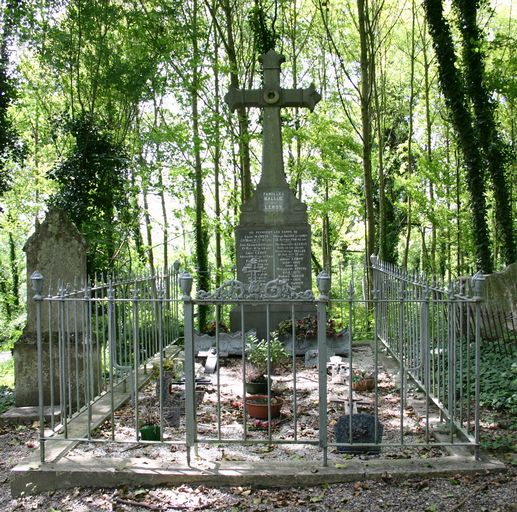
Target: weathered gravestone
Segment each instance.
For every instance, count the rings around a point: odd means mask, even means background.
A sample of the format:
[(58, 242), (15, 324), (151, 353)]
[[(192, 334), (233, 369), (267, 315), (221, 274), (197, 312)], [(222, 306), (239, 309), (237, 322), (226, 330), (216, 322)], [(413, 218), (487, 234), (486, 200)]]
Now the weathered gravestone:
[[(305, 89), (283, 89), (280, 85), (280, 66), (285, 58), (271, 50), (259, 58), (263, 69), (263, 88), (254, 90), (231, 89), (224, 98), (231, 110), (244, 106), (261, 108), (263, 113), (263, 149), (261, 178), (253, 197), (242, 205), (239, 225), (236, 229), (236, 249), (237, 279), (245, 284), (262, 285), (275, 279), (281, 279), (298, 292), (312, 289), (311, 268), (311, 231), (308, 222), (306, 205), (294, 196), (287, 183), (284, 171), (282, 147), (280, 109), (284, 107), (305, 107), (311, 110), (321, 98), (313, 85)], [(245, 310), (245, 331), (254, 327), (258, 336), (264, 338), (266, 334), (265, 306), (247, 306)], [(270, 308), (271, 331), (280, 321), (291, 317), (291, 309), (285, 305), (275, 305)], [(231, 313), (231, 330), (241, 331), (240, 307)], [(306, 307), (297, 309), (296, 318), (316, 312)]]
[[(33, 272), (39, 271), (44, 278), (44, 296), (49, 292), (56, 295), (59, 286), (72, 286), (83, 287), (86, 282), (86, 261), (87, 245), (83, 237), (64, 211), (54, 208), (49, 210), (44, 221), (36, 226), (35, 232), (27, 241), (23, 249), (26, 253), (27, 291), (27, 321), (21, 338), (16, 342), (13, 352), (15, 376), (15, 403), (17, 407), (38, 405), (39, 401), (38, 396), (38, 377), (36, 325), (36, 307), (33, 299), (34, 293), (30, 285), (30, 278)], [(42, 308), (43, 373), (44, 399), (46, 404), (50, 404), (50, 387), (49, 340), (53, 343), (52, 357), (54, 392), (54, 403), (59, 404), (59, 364), (57, 343), (58, 337), (59, 317), (56, 304), (49, 315), (47, 307)], [(73, 328), (66, 339), (68, 344), (75, 344), (76, 335), (78, 343), (82, 345), (83, 309), (80, 303), (70, 313), (73, 317)], [(76, 375), (81, 383), (79, 387), (83, 386), (84, 368), (82, 357), (83, 353), (81, 349), (76, 363), (65, 369), (73, 387), (72, 400), (76, 395), (75, 382)]]

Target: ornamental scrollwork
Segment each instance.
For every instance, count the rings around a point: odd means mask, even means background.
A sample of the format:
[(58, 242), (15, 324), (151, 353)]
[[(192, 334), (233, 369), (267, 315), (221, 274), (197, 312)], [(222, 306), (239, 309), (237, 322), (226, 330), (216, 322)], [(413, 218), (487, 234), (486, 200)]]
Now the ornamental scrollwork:
[(254, 281), (247, 284), (237, 280), (230, 280), (225, 282), (218, 288), (212, 292), (198, 291), (196, 296), (197, 300), (206, 301), (231, 301), (268, 300), (275, 301), (288, 300), (311, 301), (315, 300), (312, 290), (301, 291), (296, 290), (283, 279), (275, 279), (266, 283)]

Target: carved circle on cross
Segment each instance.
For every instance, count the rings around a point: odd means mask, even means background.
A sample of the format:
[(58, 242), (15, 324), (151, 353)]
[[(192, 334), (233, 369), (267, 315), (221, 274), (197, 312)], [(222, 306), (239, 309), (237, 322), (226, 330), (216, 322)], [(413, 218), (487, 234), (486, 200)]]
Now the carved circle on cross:
[(280, 98), (280, 95), (278, 90), (274, 89), (269, 89), (264, 91), (264, 101), (269, 104), (274, 104), (278, 102)]

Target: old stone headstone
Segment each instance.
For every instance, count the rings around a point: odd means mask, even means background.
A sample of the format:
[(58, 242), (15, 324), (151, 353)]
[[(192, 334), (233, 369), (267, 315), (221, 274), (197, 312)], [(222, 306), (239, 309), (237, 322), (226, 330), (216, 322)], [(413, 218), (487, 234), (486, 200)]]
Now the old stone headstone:
[[(264, 284), (274, 279), (284, 279), (294, 290), (303, 291), (312, 289), (311, 268), (311, 231), (308, 222), (306, 205), (294, 196), (286, 181), (283, 162), (280, 109), (286, 107), (305, 107), (312, 110), (321, 98), (312, 84), (308, 89), (283, 89), (280, 85), (280, 65), (286, 59), (273, 50), (260, 57), (263, 70), (263, 88), (254, 90), (231, 89), (224, 98), (232, 111), (241, 106), (261, 108), (263, 113), (263, 146), (261, 178), (253, 197), (243, 204), (239, 224), (236, 229), (236, 249), (237, 279), (246, 284), (255, 283)], [(259, 337), (266, 337), (265, 307), (254, 306), (245, 309), (246, 329), (255, 328)], [(276, 305), (270, 309), (271, 329), (275, 328), (279, 321), (290, 317), (290, 307)], [(231, 314), (231, 328), (235, 331), (241, 330), (240, 308)], [(300, 317), (315, 311), (300, 308), (295, 316)]]
[[(375, 416), (370, 414), (362, 413), (352, 414), (351, 428), (352, 436), (352, 443), (368, 443), (372, 444), (381, 442), (383, 433), (383, 425), (377, 419), (377, 432), (375, 432)], [(350, 417), (348, 414), (340, 417), (335, 426), (335, 436), (338, 443), (350, 443)], [(348, 445), (350, 446), (339, 446), (338, 451), (342, 453), (348, 453), (359, 454), (363, 453), (376, 454), (380, 453), (380, 446), (373, 446), (369, 447)]]
[[(38, 378), (36, 332), (36, 309), (30, 282), (30, 277), (34, 271), (39, 271), (44, 279), (44, 296), (49, 291), (56, 294), (59, 286), (76, 286), (80, 289), (86, 281), (86, 263), (87, 245), (83, 237), (64, 211), (53, 207), (48, 212), (44, 221), (36, 226), (35, 231), (25, 244), (27, 281), (27, 321), (21, 338), (16, 343), (13, 351), (15, 375), (15, 403), (17, 407), (38, 405)], [(45, 402), (49, 404), (50, 373), (49, 366), (49, 338), (53, 339), (55, 344), (58, 337), (58, 314), (51, 314), (50, 319), (46, 314), (42, 321), (44, 394)], [(59, 386), (58, 373), (59, 369), (58, 350), (54, 346), (53, 355), (53, 364), (54, 372), (53, 379), (56, 398), (55, 404), (59, 402)], [(74, 323), (81, 343), (82, 325), (82, 308), (76, 308), (78, 317)], [(69, 372), (74, 372), (74, 376), (84, 371), (79, 368), (70, 368)]]

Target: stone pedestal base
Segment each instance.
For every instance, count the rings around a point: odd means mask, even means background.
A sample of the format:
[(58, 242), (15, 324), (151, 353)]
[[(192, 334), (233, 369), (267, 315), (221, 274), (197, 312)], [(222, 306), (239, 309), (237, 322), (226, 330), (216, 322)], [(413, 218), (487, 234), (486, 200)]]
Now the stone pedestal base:
[[(65, 378), (64, 387), (66, 394), (66, 403), (75, 407), (85, 405), (85, 394), (88, 372), (92, 380), (91, 393), (98, 394), (98, 387), (100, 379), (100, 355), (95, 343), (92, 347), (92, 351), (89, 371), (82, 337), (78, 339), (77, 348), (75, 341), (71, 335), (65, 351), (63, 364)], [(15, 345), (13, 351), (15, 378), (15, 407), (34, 406), (39, 405), (38, 366), (38, 356), (36, 335), (28, 333), (22, 336)], [(60, 372), (58, 334), (52, 334), (52, 366), (50, 362), (49, 334), (45, 334), (43, 342), (43, 377), (44, 405), (51, 405), (51, 382), (53, 382), (53, 401), (55, 406), (60, 403)]]

